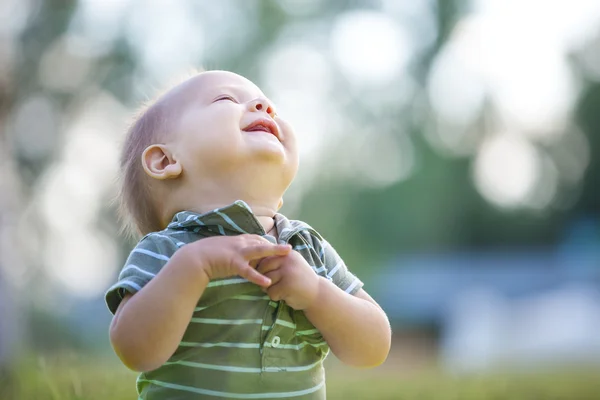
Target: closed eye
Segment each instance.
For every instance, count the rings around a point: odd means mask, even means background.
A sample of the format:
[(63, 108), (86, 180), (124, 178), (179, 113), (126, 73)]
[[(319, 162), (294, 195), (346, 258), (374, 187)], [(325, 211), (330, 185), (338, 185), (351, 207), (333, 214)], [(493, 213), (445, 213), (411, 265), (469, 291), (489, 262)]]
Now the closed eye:
[(215, 102), (227, 100), (225, 101), (231, 101), (235, 103), (238, 103), (236, 99), (231, 96), (227, 95), (223, 95), (218, 97), (213, 101)]

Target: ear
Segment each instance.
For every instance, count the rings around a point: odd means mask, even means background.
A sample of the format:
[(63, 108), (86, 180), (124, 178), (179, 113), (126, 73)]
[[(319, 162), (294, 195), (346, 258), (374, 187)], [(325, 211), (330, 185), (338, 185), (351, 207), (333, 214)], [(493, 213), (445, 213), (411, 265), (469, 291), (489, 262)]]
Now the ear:
[(147, 147), (142, 154), (142, 162), (144, 170), (149, 177), (160, 180), (169, 179), (173, 179), (179, 177), (182, 172), (182, 166), (181, 164), (166, 145), (158, 144), (154, 144)]

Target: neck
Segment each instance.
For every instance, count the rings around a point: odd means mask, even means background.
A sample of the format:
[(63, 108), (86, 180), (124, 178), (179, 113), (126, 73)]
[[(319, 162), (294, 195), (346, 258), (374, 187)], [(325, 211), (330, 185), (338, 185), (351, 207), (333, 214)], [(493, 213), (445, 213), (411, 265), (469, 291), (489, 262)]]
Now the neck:
[(163, 225), (167, 225), (171, 220), (174, 214), (180, 211), (193, 211), (201, 214), (206, 213), (215, 209), (227, 206), (238, 200), (242, 200), (248, 205), (266, 233), (274, 229), (274, 217), (281, 203), (281, 197), (282, 193), (269, 195), (265, 190), (260, 193), (246, 191), (228, 190), (222, 186), (208, 191), (205, 185), (195, 190), (184, 190), (183, 186), (176, 190), (170, 191), (168, 204), (164, 208), (166, 212), (163, 216)]

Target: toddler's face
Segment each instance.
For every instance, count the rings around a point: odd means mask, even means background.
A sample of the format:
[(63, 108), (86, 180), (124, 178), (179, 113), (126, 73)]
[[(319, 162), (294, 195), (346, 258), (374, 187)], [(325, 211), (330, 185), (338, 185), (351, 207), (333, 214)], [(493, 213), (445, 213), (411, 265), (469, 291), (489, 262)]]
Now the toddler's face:
[(170, 107), (178, 107), (178, 121), (172, 121), (176, 131), (175, 144), (185, 171), (200, 174), (208, 173), (213, 176), (238, 170), (245, 167), (265, 165), (276, 165), (278, 173), (290, 182), (295, 175), (298, 165), (298, 157), (294, 133), (290, 125), (276, 115), (273, 104), (268, 100), (258, 87), (244, 77), (225, 71), (208, 71), (191, 79), (166, 96), (172, 97)]

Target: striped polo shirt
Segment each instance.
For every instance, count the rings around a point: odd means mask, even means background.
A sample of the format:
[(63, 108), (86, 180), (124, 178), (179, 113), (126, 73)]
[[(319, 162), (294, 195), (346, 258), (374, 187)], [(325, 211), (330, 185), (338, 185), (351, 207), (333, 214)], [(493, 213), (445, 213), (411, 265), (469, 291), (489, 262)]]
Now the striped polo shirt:
[[(305, 399), (325, 399), (325, 378), (323, 361), (330, 350), (323, 337), (302, 312), (294, 310), (283, 301), (274, 302), (256, 285), (238, 276), (211, 281), (198, 302), (192, 318), (176, 351), (166, 363), (157, 369), (140, 375), (137, 381), (138, 392), (141, 399), (275, 399), (282, 398)], [(237, 201), (231, 205), (203, 214), (184, 211), (177, 213), (165, 230), (146, 235), (131, 252), (115, 284), (106, 292), (106, 300), (109, 310), (114, 313), (125, 293), (136, 293), (154, 277), (180, 247), (202, 238), (219, 235), (258, 234), (275, 243), (275, 238), (267, 235), (247, 204)], [(274, 217), (279, 235), (279, 243), (288, 243), (304, 257), (315, 273), (331, 281), (347, 293), (354, 294), (362, 287), (362, 282), (351, 273), (334, 249), (312, 228), (304, 222), (289, 220), (279, 213)]]

